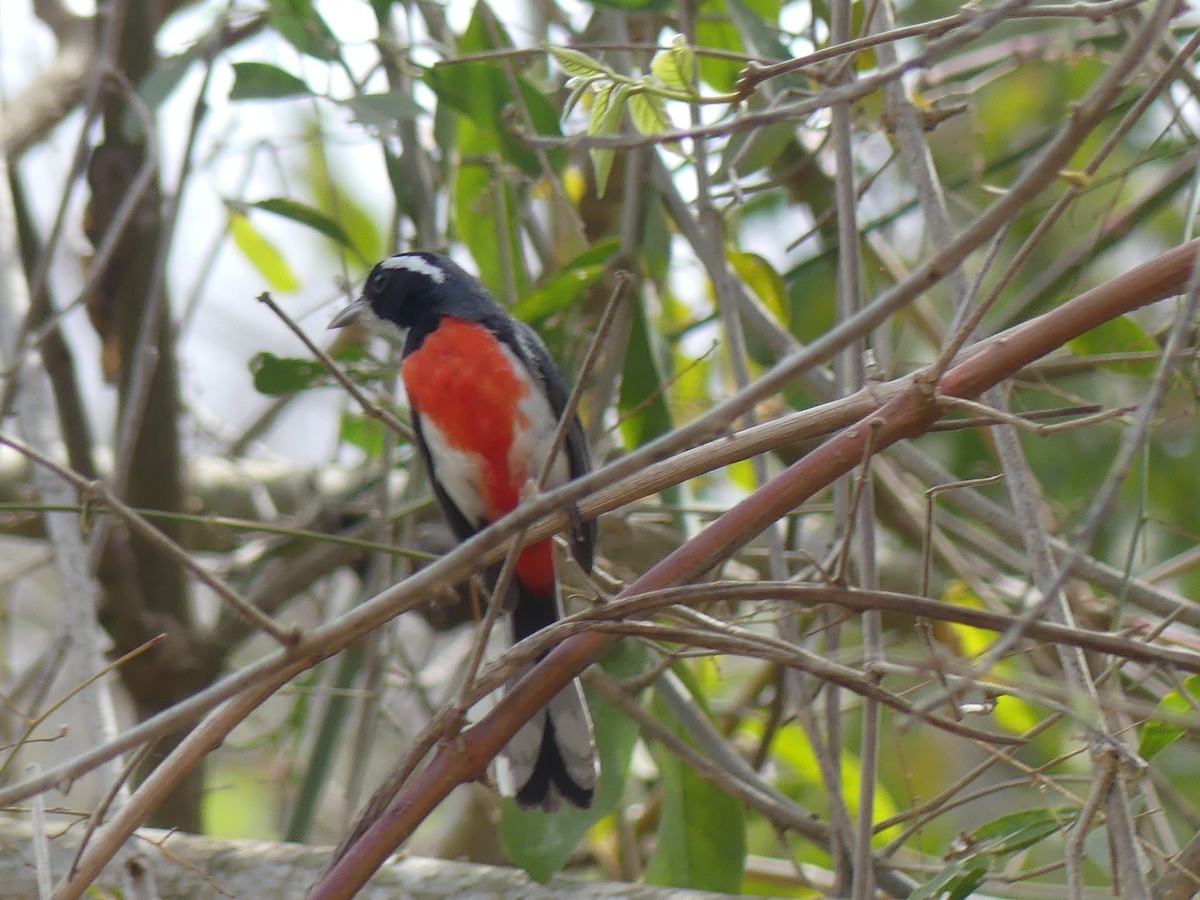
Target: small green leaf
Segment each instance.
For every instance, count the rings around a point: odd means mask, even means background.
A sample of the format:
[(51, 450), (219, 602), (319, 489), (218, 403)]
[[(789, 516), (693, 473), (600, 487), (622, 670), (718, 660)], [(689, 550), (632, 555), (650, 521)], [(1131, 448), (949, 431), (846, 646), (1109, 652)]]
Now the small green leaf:
[(576, 106), (584, 94), (589, 91), (594, 80), (581, 78), (572, 78), (567, 82), (567, 86), (570, 90), (567, 100), (564, 102), (561, 117), (565, 120)]
[(1138, 752), (1140, 757), (1147, 760), (1186, 734), (1186, 728), (1174, 719), (1179, 716), (1196, 716), (1196, 706), (1200, 704), (1200, 675), (1193, 675), (1188, 677), (1184, 683), (1184, 690), (1191, 695), (1191, 700), (1179, 691), (1172, 691), (1164, 696), (1156, 707), (1156, 712), (1170, 714), (1173, 720), (1169, 721), (1158, 718), (1152, 718), (1143, 726)]
[(613, 149), (596, 147), (590, 149), (590, 156), (593, 166), (597, 195), (600, 199), (606, 195), (608, 181), (615, 154)]
[(343, 228), (335, 221), (315, 208), (291, 199), (277, 197), (253, 202), (248, 206), (266, 211), (309, 227), (335, 242), (351, 250), (355, 249), (352, 241)]
[(209, 783), (201, 795), (203, 820), (208, 833), (225, 838), (239, 838), (263, 835), (279, 839), (278, 823), (273, 820), (270, 810), (273, 787), (264, 781), (253, 766), (231, 762), (224, 762), (208, 772)]
[[(513, 131), (505, 119), (509, 109), (517, 102), (522, 104), (535, 130), (541, 134), (553, 136), (560, 134), (559, 111), (544, 94), (525, 79), (517, 77), (516, 84), (520, 94), (519, 101), (511, 91), (511, 80), (502, 68), (488, 63), (476, 62), (449, 62), (429, 67), (424, 76), (424, 81), (436, 94), (441, 107), (448, 107), (468, 118), (479, 127), (479, 133), (474, 143), (487, 143), (485, 154), (497, 149), (505, 159), (515, 164), (528, 175), (538, 177), (542, 175), (541, 160)], [(549, 156), (556, 168), (566, 164), (566, 151), (552, 151)]]
[(270, 25), (300, 52), (326, 62), (332, 62), (338, 60), (339, 44), (328, 25), (314, 7), (311, 0), (268, 0)]
[(340, 437), (345, 441), (361, 449), (372, 459), (380, 459), (384, 453), (386, 430), (381, 420), (362, 415), (346, 413), (341, 417)]
[[(588, 133), (597, 136), (610, 136), (618, 133), (627, 98), (634, 89), (630, 85), (622, 83), (606, 83), (594, 92)], [(606, 191), (608, 179), (615, 153), (614, 149), (599, 147), (591, 148), (590, 153), (594, 168), (598, 195), (602, 198)]]
[(775, 316), (780, 323), (786, 325), (787, 321), (787, 294), (783, 279), (761, 255), (728, 248), (726, 256), (737, 274)]
[(235, 213), (230, 216), (230, 232), (235, 244), (266, 280), (272, 289), (282, 292), (293, 292), (299, 289), (300, 283), (284, 257), (276, 247), (241, 213)]
[(235, 81), (229, 96), (231, 101), (250, 100), (272, 100), (313, 94), (305, 82), (296, 76), (268, 63), (256, 62), (233, 63), (235, 74)]
[(735, 172), (743, 177), (774, 165), (786, 164), (787, 155), (795, 152), (795, 129), (790, 122), (770, 125), (734, 137), (722, 153), (721, 172)]
[(967, 869), (966, 864), (961, 860), (956, 860), (951, 862), (940, 871), (926, 881), (918, 885), (908, 896), (908, 900), (931, 900), (942, 897), (952, 884), (957, 883)]
[[(192, 51), (188, 51), (162, 60), (143, 78), (138, 87), (138, 94), (149, 110), (156, 111), (165, 99), (173, 92), (196, 61), (195, 55)], [(144, 121), (134, 110), (133, 104), (128, 104), (122, 122), (122, 134), (132, 142), (141, 142), (144, 138)]]
[(1041, 841), (1073, 823), (1076, 819), (1078, 812), (1074, 807), (1062, 806), (1049, 808), (1033, 808), (1004, 815), (976, 829), (972, 835), (976, 843), (975, 853), (1008, 854), (1023, 850)]
[(567, 307), (598, 279), (604, 268), (602, 264), (571, 269), (559, 273), (549, 282), (519, 302), (513, 309), (513, 314), (524, 320), (544, 318)]
[(669, 89), (695, 96), (695, 54), (682, 35), (677, 35), (671, 47), (657, 52), (651, 62), (651, 73)]
[(603, 64), (580, 51), (568, 47), (550, 46), (548, 50), (564, 72), (568, 75), (589, 78), (601, 75), (612, 76), (612, 70)]
[(669, 431), (673, 427), (668, 395), (662, 388), (671, 381), (670, 355), (666, 337), (650, 318), (645, 303), (639, 299), (633, 301), (632, 324), (625, 355), (618, 401), (618, 409), (622, 420), (620, 428), (627, 447), (636, 448)]
[[(773, 9), (767, 14), (755, 7), (763, 5), (753, 0), (724, 0), (723, 4), (730, 20), (737, 29), (743, 44), (742, 51), (752, 57), (759, 57), (765, 60), (782, 61), (793, 57), (793, 52), (780, 38), (780, 32), (778, 27), (779, 5), (774, 3), (768, 4)], [(808, 80), (800, 73), (787, 73), (771, 81), (781, 90), (803, 90), (809, 86)]]
[(981, 886), (988, 871), (986, 867), (980, 866), (974, 866), (948, 885), (947, 900), (965, 900), (973, 894)]
[[(1139, 352), (1157, 354), (1160, 349), (1154, 339), (1131, 316), (1123, 315), (1107, 321), (1074, 339), (1070, 340), (1067, 345), (1071, 351), (1081, 356)], [(1103, 368), (1139, 375), (1151, 375), (1156, 359), (1148, 358), (1140, 362), (1119, 362), (1105, 363)]]
[(619, 247), (617, 239), (608, 239), (600, 242), (583, 251), (568, 263), (546, 283), (517, 303), (512, 310), (513, 315), (525, 321), (536, 322), (564, 309), (576, 301), (583, 292), (594, 284), (603, 272), (606, 264)]
[(632, 120), (639, 133), (649, 135), (661, 133), (672, 129), (673, 125), (666, 111), (665, 104), (661, 96), (642, 91), (635, 93), (629, 98), (629, 108)]
[(288, 394), (324, 385), (329, 382), (329, 374), (321, 363), (311, 359), (280, 357), (272, 353), (264, 351), (257, 354), (250, 360), (249, 367), (252, 374), (255, 389), (260, 393), (272, 396)]
[[(616, 129), (612, 122), (613, 95), (617, 85), (611, 82), (606, 82), (597, 87), (592, 96), (589, 120), (588, 133), (593, 135), (608, 134), (614, 133)], [(619, 118), (615, 121), (619, 124)], [(606, 125), (609, 130), (605, 131)]]
[(423, 112), (421, 108), (412, 97), (410, 93), (398, 91), (389, 91), (360, 95), (346, 100), (343, 105), (352, 112), (354, 120), (368, 127), (383, 130), (391, 130), (401, 121), (417, 119)]
[(975, 830), (966, 849), (956, 852), (944, 868), (909, 894), (910, 900), (933, 900), (937, 898), (964, 900), (972, 894), (982, 882), (992, 862), (1001, 862), (997, 858), (1026, 849), (1074, 823), (1079, 811), (1069, 805), (1050, 808), (1038, 808), (1023, 810), (1001, 816)]
[[(517, 83), (520, 94), (520, 100), (528, 114), (533, 127), (538, 134), (554, 137), (561, 135), (558, 111), (544, 92), (527, 79), (518, 77)], [(505, 124), (501, 127), (502, 145), (507, 157), (519, 163), (510, 145), (520, 146), (525, 153), (524, 142), (512, 134), (512, 129)], [(569, 162), (569, 155), (566, 150), (552, 149), (546, 154), (555, 172), (561, 172)], [(540, 161), (536, 170), (539, 178), (543, 173)], [(533, 174), (533, 170), (527, 168), (526, 172)]]
[[(699, 54), (698, 77), (721, 93), (732, 91), (744, 65), (736, 59), (736, 55), (745, 53), (741, 38), (726, 12), (724, 0), (701, 0), (694, 21), (696, 45), (710, 52)], [(710, 51), (724, 51), (729, 55), (716, 55)]]

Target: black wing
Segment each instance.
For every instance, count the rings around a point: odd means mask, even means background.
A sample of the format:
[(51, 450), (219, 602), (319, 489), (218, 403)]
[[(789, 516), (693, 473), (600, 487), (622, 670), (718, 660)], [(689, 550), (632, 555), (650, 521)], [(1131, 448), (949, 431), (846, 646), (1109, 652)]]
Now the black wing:
[[(506, 324), (511, 323), (512, 333), (506, 333), (507, 329), (500, 328), (494, 329), (499, 337), (527, 364), (538, 380), (545, 387), (553, 412), (561, 419), (569, 397), (569, 391), (562, 376), (537, 332), (525, 323), (506, 317)], [(567, 431), (565, 443), (570, 478), (575, 479), (591, 471), (591, 459), (586, 437), (578, 416), (574, 415)], [(574, 524), (570, 532), (573, 554), (585, 572), (590, 572), (593, 564), (597, 527), (596, 519), (582, 521), (572, 507)]]
[(453, 531), (460, 541), (465, 541), (479, 531), (482, 526), (470, 522), (449, 496), (437, 476), (423, 433), (420, 417), (416, 410), (412, 408), (411, 416), (416, 438), (416, 444), (436, 499)]
[[(416, 410), (412, 408), (411, 415), (418, 450), (426, 473), (436, 499), (451, 529), (460, 541), (465, 541), (480, 531), (487, 523), (471, 523), (450, 497), (437, 476), (424, 436), (420, 416)], [(510, 611), (515, 607), (520, 595), (520, 588), (515, 579), (511, 579), (504, 603), (504, 609)], [(485, 580), (491, 591), (497, 583), (503, 563), (498, 562), (486, 567)]]

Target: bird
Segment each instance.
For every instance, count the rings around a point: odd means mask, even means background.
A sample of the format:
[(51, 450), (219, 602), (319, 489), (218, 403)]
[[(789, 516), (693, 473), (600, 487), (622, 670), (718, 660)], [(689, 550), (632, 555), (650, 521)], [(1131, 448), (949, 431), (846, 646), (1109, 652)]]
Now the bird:
[[(461, 542), (516, 508), (527, 483), (542, 473), (568, 399), (567, 384), (536, 330), (509, 314), (476, 278), (444, 254), (411, 250), (381, 260), (367, 276), (361, 296), (337, 314), (328, 327), (362, 324), (401, 348), (400, 375), (410, 406), (418, 450), (442, 513)], [(502, 754), (507, 761), (507, 788), (522, 809), (558, 810), (564, 801), (580, 809), (591, 806), (600, 772), (591, 719), (579, 681), (574, 679), (512, 737)], [(508, 604), (511, 638), (515, 643), (555, 623), (563, 614), (551, 537), (522, 548), (516, 560)], [(543, 488), (553, 489), (591, 470), (590, 452), (579, 418), (573, 415)], [(597, 523), (574, 516), (569, 537), (573, 555), (586, 573), (592, 569)], [(499, 569), (487, 573), (493, 585)]]

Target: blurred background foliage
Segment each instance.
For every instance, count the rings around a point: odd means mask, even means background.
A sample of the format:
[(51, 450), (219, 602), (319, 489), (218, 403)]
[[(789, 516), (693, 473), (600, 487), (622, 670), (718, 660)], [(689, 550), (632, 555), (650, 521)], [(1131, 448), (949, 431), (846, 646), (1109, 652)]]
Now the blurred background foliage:
[[(359, 410), (255, 296), (265, 289), (319, 343), (324, 323), (378, 258), (401, 248), (448, 251), (544, 336), (566, 373), (576, 373), (621, 268), (638, 279), (586, 383), (582, 413), (601, 463), (649, 443), (759, 376), (796, 342), (813, 342), (839, 325), (838, 257), (854, 253), (865, 303), (901, 282), (938, 247), (881, 90), (853, 98), (846, 155), (839, 156), (829, 103), (801, 103), (887, 66), (874, 43), (834, 54), (830, 3), (750, 0), (469, 3), (197, 2), (109, 4), (149, 23), (138, 67), (119, 56), (137, 97), (114, 91), (125, 116), (84, 131), (90, 143), (155, 151), (155, 180), (180, 214), (159, 236), (181, 378), (175, 396), (187, 491), (171, 511), (188, 526), (183, 545), (270, 613), (301, 624), (328, 619), (402, 577), (415, 559), (446, 549), (420, 475), (410, 445)], [(874, 848), (922, 896), (1061, 894), (1064, 842), (1090, 786), (1091, 764), (1053, 653), (1023, 645), (996, 666), (967, 718), (1021, 739), (1011, 755), (943, 793), (994, 752), (884, 711), (874, 770)], [(829, 849), (731, 798), (590, 687), (607, 777), (596, 810), (547, 821), (519, 813), (484, 786), (462, 787), (413, 841), (422, 852), (617, 879), (798, 897), (845, 889), (850, 874)], [(158, 820), (226, 835), (332, 842), (429, 716), (452, 697), (472, 637), (457, 599), (403, 618), (292, 683), (211, 759), (200, 795), (182, 798)], [(1133, 123), (1120, 124), (1196, 26), (1188, 11), (1176, 19), (1065, 169), (966, 262), (985, 293), (1007, 278), (977, 337), (1023, 322), (1191, 237), (1195, 218), (1197, 81), (1189, 58)], [(1004, 194), (1114, 64), (1149, 4), (1012, 7), (999, 23), (903, 77), (955, 231)], [(677, 705), (686, 699), (766, 783), (836, 831), (840, 814), (859, 819), (861, 699), (809, 679), (789, 680), (775, 663), (626, 640), (605, 664), (643, 711), (688, 746), (702, 740)], [(1023, 548), (969, 513), (939, 508), (930, 582), (922, 586), (928, 476), (885, 454), (873, 481), (872, 568), (878, 586), (966, 605), (1019, 611), (1033, 592)], [(1152, 582), (1190, 598), (1200, 585), (1191, 554), (1199, 531), (1194, 350), (1189, 345), (1118, 505), (1086, 552), (1133, 579), (1175, 562)], [(1012, 412), (1126, 410), (1144, 397), (1174, 309), (1168, 302), (1108, 323), (1008, 383)], [(1152, 872), (1200, 823), (1194, 683), (1127, 667), (1113, 713), (1134, 736), (1165, 697), (1188, 725), (1166, 733), (1133, 794)], [(599, 554), (611, 587), (638, 574), (809, 447), (782, 443), (756, 467), (742, 462), (671, 487), (604, 517)], [(1020, 438), (1046, 531), (1070, 537), (1105, 478), (1129, 417)], [(821, 580), (847, 533), (848, 502), (831, 490), (717, 571), (724, 578)], [(81, 247), (54, 235), (50, 288), (90, 419), (85, 442), (101, 456), (127, 394), (102, 383), (100, 353), (112, 336), (80, 315)], [(954, 328), (954, 292), (940, 280), (870, 333), (859, 351), (879, 383), (934, 362)], [(66, 162), (81, 120), (76, 112), (19, 148), (5, 135), (15, 183), (44, 242), (59, 200), (71, 211), (97, 199)], [(937, 693), (930, 655), (970, 661), (991, 643), (987, 632), (890, 613), (883, 621), (889, 689), (921, 700)], [(191, 584), (192, 619), (109, 632), (119, 653), (165, 627), (208, 649), (179, 698), (262, 653), (267, 644)], [(904, 60), (971, 23), (985, 8), (919, 0), (895, 4), (887, 26), (876, 2), (845, 4), (851, 39), (893, 30), (890, 50)], [(858, 619), (717, 604), (709, 613), (770, 634), (790, 620), (804, 648), (854, 666), (863, 660)], [(988, 428), (966, 427), (923, 435), (910, 446), (958, 480), (994, 475), (1000, 468)], [(1068, 586), (1083, 625), (1148, 630), (1162, 619), (1084, 578)], [(329, 349), (354, 378), (403, 418), (387, 350), (354, 335)], [(757, 407), (763, 421), (852, 391), (831, 365)], [(1108, 886), (1112, 877), (1100, 819), (1085, 842), (1089, 886)], [(856, 248), (839, 242), (837, 180), (854, 185)], [(11, 533), (29, 525), (30, 498), (15, 490), (0, 518)], [(1063, 195), (1071, 205), (1015, 266), (1018, 251)], [(736, 279), (742, 301), (724, 310), (713, 272)], [(813, 62), (746, 83), (747, 72), (811, 55)], [(71, 13), (93, 33), (93, 53), (105, 35), (103, 17)], [(1008, 510), (1008, 488), (1000, 481), (975, 490)], [(342, 535), (344, 552), (315, 560), (330, 547), (311, 531)], [(1197, 646), (1193, 622), (1170, 630), (1170, 641)], [(9, 658), (4, 683), (18, 684), (26, 654)], [(1112, 151), (1095, 173), (1086, 167), (1108, 140)], [(32, 570), (11, 569), (5, 580), (19, 589)], [(226, 466), (207, 481), (198, 469), (207, 459)], [(122, 343), (119, 384), (135, 363)]]

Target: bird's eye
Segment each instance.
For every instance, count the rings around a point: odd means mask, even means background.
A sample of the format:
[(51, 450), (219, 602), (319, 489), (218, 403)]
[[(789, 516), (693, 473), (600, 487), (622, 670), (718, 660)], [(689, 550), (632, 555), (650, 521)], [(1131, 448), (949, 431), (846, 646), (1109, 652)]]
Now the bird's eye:
[(371, 275), (368, 286), (370, 291), (374, 293), (379, 293), (383, 291), (387, 285), (388, 281), (388, 273), (384, 271), (378, 271)]

